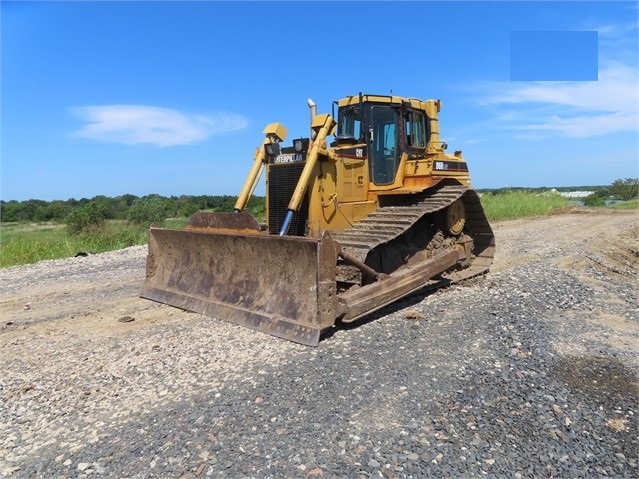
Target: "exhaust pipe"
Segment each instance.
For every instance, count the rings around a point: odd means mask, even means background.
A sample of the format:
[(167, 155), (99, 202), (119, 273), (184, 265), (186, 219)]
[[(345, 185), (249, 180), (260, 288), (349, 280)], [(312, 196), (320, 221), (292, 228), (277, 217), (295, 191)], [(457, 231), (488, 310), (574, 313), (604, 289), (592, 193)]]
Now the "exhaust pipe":
[[(314, 101), (310, 98), (307, 98), (307, 103), (310, 109), (310, 114), (311, 126), (315, 117), (317, 113), (317, 107)], [(311, 129), (311, 140), (315, 140), (316, 134), (316, 132)]]

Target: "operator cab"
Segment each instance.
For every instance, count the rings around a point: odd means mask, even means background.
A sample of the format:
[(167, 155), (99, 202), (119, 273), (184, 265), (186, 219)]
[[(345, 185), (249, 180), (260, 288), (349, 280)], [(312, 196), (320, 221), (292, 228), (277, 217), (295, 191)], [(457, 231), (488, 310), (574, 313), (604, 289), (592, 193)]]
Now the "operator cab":
[(369, 160), (370, 176), (372, 183), (381, 186), (392, 184), (395, 179), (403, 152), (407, 152), (412, 155), (425, 156), (428, 137), (428, 127), (429, 123), (424, 112), (413, 108), (407, 103), (400, 104), (396, 103), (368, 101), (362, 101), (360, 96), (359, 103), (342, 106), (338, 109), (337, 132), (331, 146), (337, 146), (364, 145), (362, 157)]

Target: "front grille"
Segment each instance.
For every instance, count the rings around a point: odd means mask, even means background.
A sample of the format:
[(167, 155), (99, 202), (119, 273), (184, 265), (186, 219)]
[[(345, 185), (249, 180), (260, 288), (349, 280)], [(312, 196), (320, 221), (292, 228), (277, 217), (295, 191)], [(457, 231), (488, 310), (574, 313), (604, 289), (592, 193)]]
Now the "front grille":
[[(285, 217), (288, 210), (288, 205), (293, 194), (306, 162), (296, 162), (294, 163), (272, 164), (269, 167), (267, 186), (268, 208), (268, 231), (272, 234), (278, 234), (284, 222)], [(306, 232), (306, 224), (308, 216), (308, 194), (305, 194), (301, 205), (299, 211), (294, 214), (288, 233), (289, 235), (300, 236), (304, 236)]]

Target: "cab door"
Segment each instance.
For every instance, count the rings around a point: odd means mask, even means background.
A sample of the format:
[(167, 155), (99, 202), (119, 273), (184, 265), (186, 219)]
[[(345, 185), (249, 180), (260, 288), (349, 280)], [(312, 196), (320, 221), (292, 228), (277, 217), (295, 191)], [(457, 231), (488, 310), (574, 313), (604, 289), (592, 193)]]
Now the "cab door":
[(370, 129), (372, 134), (370, 140), (369, 148), (370, 178), (373, 183), (378, 186), (390, 185), (395, 181), (401, 158), (399, 122), (400, 113), (399, 108), (388, 105), (372, 105), (370, 109)]

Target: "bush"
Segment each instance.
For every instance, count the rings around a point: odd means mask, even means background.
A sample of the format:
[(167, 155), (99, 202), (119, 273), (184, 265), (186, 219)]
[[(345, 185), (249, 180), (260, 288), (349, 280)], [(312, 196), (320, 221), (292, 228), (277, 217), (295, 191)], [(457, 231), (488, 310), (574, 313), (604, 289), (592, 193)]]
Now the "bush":
[(151, 225), (162, 225), (168, 216), (168, 206), (166, 200), (156, 196), (153, 197), (136, 199), (129, 209), (128, 216), (128, 220), (136, 224)]
[(595, 193), (588, 196), (583, 199), (583, 202), (585, 206), (590, 207), (600, 207), (605, 206), (605, 201), (602, 197)]
[(265, 199), (257, 197), (251, 197), (247, 205), (246, 210), (249, 213), (259, 222), (263, 222), (265, 220), (266, 210), (266, 206)]
[(191, 202), (185, 203), (180, 202), (176, 206), (174, 213), (173, 211), (174, 216), (181, 217), (189, 217), (196, 212), (200, 210), (197, 204)]
[(76, 208), (67, 216), (66, 220), (67, 229), (70, 234), (75, 235), (85, 232), (92, 229), (97, 229), (103, 226), (108, 215), (108, 208), (103, 202), (90, 202), (82, 206)]
[(614, 195), (618, 198), (624, 201), (628, 201), (637, 198), (639, 195), (639, 178), (627, 178), (625, 179), (618, 179), (613, 182), (611, 189)]

